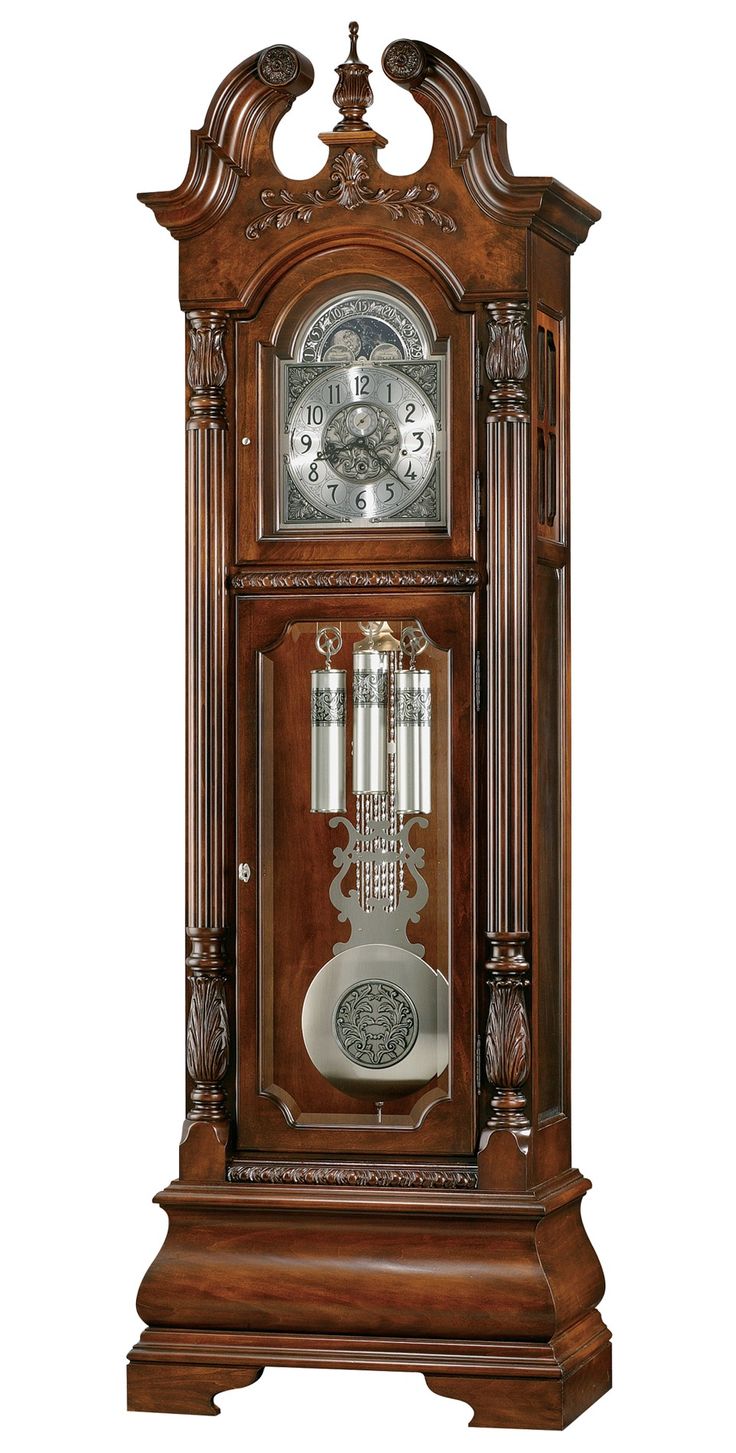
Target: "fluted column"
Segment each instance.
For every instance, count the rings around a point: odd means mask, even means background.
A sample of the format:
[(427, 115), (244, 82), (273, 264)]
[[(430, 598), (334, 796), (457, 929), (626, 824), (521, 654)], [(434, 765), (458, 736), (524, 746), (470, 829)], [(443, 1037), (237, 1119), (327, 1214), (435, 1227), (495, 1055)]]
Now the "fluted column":
[(225, 579), (226, 362), (224, 344), (227, 315), (213, 310), (196, 310), (187, 314), (189, 404), (187, 430), (187, 966), (190, 990), (187, 1030), (187, 1066), (192, 1085), (187, 1121), (220, 1123), (227, 1120), (223, 1084), (229, 1058), (229, 1031), (225, 992), (227, 966), (224, 893), (224, 834), (225, 814), (224, 771)]
[(487, 1185), (522, 1185), (526, 1173), (517, 1160), (527, 1152), (530, 1126), (523, 1087), (530, 1074), (531, 1045), (525, 992), (528, 981), (527, 943), (529, 936), (529, 790), (530, 576), (528, 357), (526, 334), (529, 306), (522, 302), (489, 303), (486, 373), (490, 382), (487, 419), (489, 608), (488, 613), (488, 838), (487, 969), (489, 998), (485, 1048), (485, 1073), (492, 1091), (491, 1116), (479, 1142), (483, 1152), (498, 1129), (510, 1131), (517, 1146), (513, 1156), (501, 1151), (498, 1174), (486, 1165)]

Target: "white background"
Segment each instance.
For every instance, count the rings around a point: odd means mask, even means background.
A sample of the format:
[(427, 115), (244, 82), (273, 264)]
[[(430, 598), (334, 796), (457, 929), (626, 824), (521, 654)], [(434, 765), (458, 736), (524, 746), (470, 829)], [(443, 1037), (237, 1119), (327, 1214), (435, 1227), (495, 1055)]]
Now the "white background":
[[(315, 133), (332, 123), (333, 66), (344, 58), (350, 5), (141, 2), (98, 4), (16, 5), (3, 65), (3, 522), (4, 834), (2, 965), (5, 1204), (4, 1431), (12, 1449), (68, 1440), (84, 1451), (311, 1445), (360, 1453), (403, 1448), (542, 1448), (542, 1433), (466, 1432), (467, 1407), (432, 1395), (419, 1376), (269, 1370), (252, 1390), (222, 1394), (219, 1420), (124, 1414), (124, 1356), (139, 1332), (134, 1293), (164, 1234), (164, 1215), (149, 1198), (175, 1174), (183, 1098), (183, 325), (178, 311), (176, 247), (134, 194), (177, 185), (186, 170), (189, 137), (223, 76), (246, 55), (278, 40), (293, 43), (313, 59), (318, 80), (281, 125), (277, 158), (293, 178), (313, 174), (325, 155)], [(584, 1217), (609, 1279), (602, 1310), (615, 1335), (615, 1390), (566, 1432), (566, 1448), (616, 1450), (633, 1438), (724, 1447), (731, 1236), (729, 1059), (732, 886), (733, 394), (726, 391), (734, 351), (732, 95), (724, 6), (639, 3), (364, 4), (360, 53), (374, 65), (375, 123), (391, 139), (384, 161), (397, 174), (420, 166), (429, 147), (426, 116), (380, 72), (381, 49), (400, 34), (424, 36), (469, 67), (508, 126), (516, 174), (554, 174), (605, 210), (573, 264), (574, 754), (574, 1162), (594, 1178)]]

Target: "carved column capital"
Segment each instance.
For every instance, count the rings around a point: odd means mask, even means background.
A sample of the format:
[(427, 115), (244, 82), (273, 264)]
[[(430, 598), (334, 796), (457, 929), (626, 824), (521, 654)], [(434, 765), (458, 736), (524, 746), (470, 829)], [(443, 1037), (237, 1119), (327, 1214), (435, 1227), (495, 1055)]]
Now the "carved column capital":
[(187, 364), (187, 379), (190, 387), (189, 410), (189, 427), (195, 427), (201, 423), (225, 427), (225, 411), (224, 388), (227, 378), (227, 365), (224, 348), (227, 314), (214, 310), (193, 310), (187, 314), (188, 347)]
[(489, 407), (492, 417), (528, 418), (528, 390), (529, 358), (526, 337), (529, 310), (526, 302), (499, 301), (487, 304), (489, 340), (485, 360), (486, 373), (491, 383), (489, 394)]

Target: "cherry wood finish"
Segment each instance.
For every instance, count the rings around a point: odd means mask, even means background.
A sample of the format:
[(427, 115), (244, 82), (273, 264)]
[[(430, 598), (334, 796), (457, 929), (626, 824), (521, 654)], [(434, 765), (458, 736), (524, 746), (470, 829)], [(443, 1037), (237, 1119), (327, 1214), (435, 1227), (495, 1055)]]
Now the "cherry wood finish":
[[(418, 176), (393, 177), (380, 166), (384, 139), (364, 118), (373, 97), (351, 26), (350, 55), (338, 69), (338, 125), (323, 133), (328, 157), (318, 177), (290, 183), (274, 165), (271, 137), (280, 117), (313, 82), (311, 63), (290, 46), (272, 46), (241, 63), (217, 89), (180, 188), (141, 197), (180, 244), (180, 299), (187, 318), (187, 1103), (178, 1180), (156, 1198), (170, 1220), (166, 1242), (142, 1282), (137, 1308), (147, 1327), (129, 1357), (129, 1406), (135, 1410), (215, 1413), (214, 1394), (251, 1383), (270, 1365), (420, 1370), (434, 1392), (470, 1403), (475, 1426), (562, 1428), (610, 1386), (610, 1336), (595, 1308), (603, 1293), (602, 1271), (581, 1222), (580, 1203), (590, 1185), (569, 1162), (569, 258), (600, 213), (553, 179), (513, 177), (501, 123), (470, 76), (452, 59), (423, 42), (402, 39), (387, 46), (383, 70), (428, 112), (435, 132), (431, 154)], [(279, 1046), (266, 1054), (258, 818), (264, 743), (259, 737), (258, 672), (299, 622), (368, 616), (421, 620), (441, 648), (452, 651), (449, 697), (452, 1050), (449, 1077), (430, 1088), (420, 1114), (409, 1095), (379, 1131), (301, 1119), (315, 1089), (294, 1016), (280, 1013)], [(447, 527), (280, 535), (274, 530), (276, 368), (309, 312), (343, 289), (379, 285), (420, 309), (450, 377), (450, 507)], [(278, 940), (296, 942), (312, 907), (297, 896), (283, 904)], [(301, 741), (295, 721), (280, 741), (296, 761)], [(313, 858), (319, 822), (296, 827)], [(325, 895), (317, 866), (312, 891)]]

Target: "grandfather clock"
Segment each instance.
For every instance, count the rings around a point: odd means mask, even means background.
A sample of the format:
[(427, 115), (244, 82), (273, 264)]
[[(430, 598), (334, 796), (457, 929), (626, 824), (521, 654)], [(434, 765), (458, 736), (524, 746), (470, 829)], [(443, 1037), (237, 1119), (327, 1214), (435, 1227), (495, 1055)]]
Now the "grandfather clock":
[(180, 294), (187, 327), (188, 832), (186, 953), (188, 1102), (177, 1180), (156, 1198), (169, 1216), (168, 1238), (141, 1285), (137, 1308), (148, 1326), (129, 1356), (129, 1407), (138, 1410), (215, 1413), (214, 1394), (253, 1383), (266, 1365), (422, 1371), (433, 1391), (471, 1404), (475, 1426), (562, 1428), (610, 1387), (610, 1336), (598, 1312), (603, 1273), (581, 1223), (580, 1203), (590, 1183), (571, 1167), (569, 1060), (569, 258), (600, 213), (552, 178), (516, 179), (507, 158), (504, 126), (459, 64), (424, 42), (397, 40), (384, 51), (383, 70), (428, 112), (435, 134), (430, 158), (417, 176), (397, 177), (381, 169), (382, 138), (364, 117), (373, 97), (353, 22), (334, 97), (339, 112), (322, 172), (310, 182), (288, 182), (275, 167), (271, 142), (277, 122), (314, 79), (310, 62), (291, 46), (274, 45), (242, 62), (217, 89), (179, 188), (140, 198), (180, 243)]

